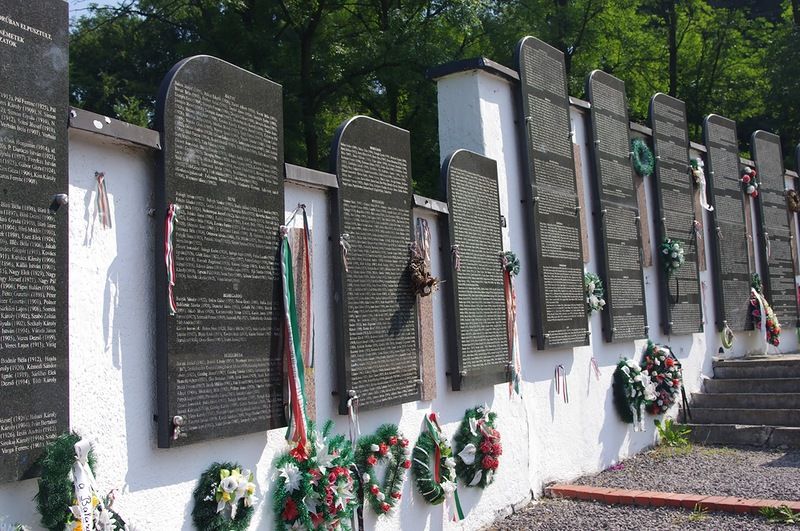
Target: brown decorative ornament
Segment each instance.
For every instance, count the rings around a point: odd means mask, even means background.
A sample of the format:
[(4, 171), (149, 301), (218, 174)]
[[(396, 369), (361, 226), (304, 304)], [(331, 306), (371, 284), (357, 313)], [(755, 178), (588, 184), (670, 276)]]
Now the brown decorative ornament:
[(787, 206), (790, 211), (795, 213), (800, 212), (800, 195), (797, 191), (793, 189), (788, 189), (786, 193)]

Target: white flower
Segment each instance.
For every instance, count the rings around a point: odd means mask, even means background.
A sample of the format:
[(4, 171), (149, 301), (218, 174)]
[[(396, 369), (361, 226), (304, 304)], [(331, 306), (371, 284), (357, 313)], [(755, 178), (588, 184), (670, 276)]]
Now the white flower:
[(335, 456), (331, 455), (328, 451), (327, 445), (321, 436), (318, 436), (316, 442), (315, 441), (316, 455), (312, 459), (316, 462), (317, 466), (323, 474), (326, 472), (326, 468), (330, 466)]
[(638, 367), (637, 363), (633, 360), (627, 360), (626, 363), (630, 368), (637, 369)]
[(362, 477), (364, 483), (368, 483), (370, 481), (371, 477), (368, 473), (364, 473)]
[[(470, 483), (469, 482), (469, 486), (473, 486), (477, 485), (480, 481), (482, 477), (482, 470), (478, 470), (474, 475)], [(487, 471), (487, 479), (489, 475), (490, 470), (488, 473)]]
[(455, 458), (454, 460), (452, 457), (449, 457), (445, 459), (445, 466), (450, 469), (454, 469), (456, 466)]
[(475, 456), (477, 449), (473, 443), (468, 443), (464, 448), (458, 455), (464, 464), (468, 465), (472, 465), (475, 460)]
[(592, 281), (587, 284), (587, 287), (588, 291), (593, 292), (595, 289), (595, 283)]
[(370, 449), (372, 452), (376, 452), (379, 451), (379, 445), (375, 444), (371, 444)]
[(376, 497), (379, 501), (383, 501), (385, 498), (385, 497), (384, 493), (379, 491), (376, 496)]
[(446, 481), (441, 484), (441, 485), (443, 489), (447, 495), (451, 495), (456, 489), (456, 485), (454, 482), (450, 481)]
[(232, 493), (238, 486), (238, 479), (232, 476), (228, 476), (220, 482), (220, 486), (223, 491), (228, 493)]
[(301, 474), (299, 469), (295, 464), (290, 462), (278, 469), (279, 475), (285, 479), (285, 489), (290, 493), (299, 488), (301, 479)]
[(470, 431), (473, 436), (477, 436), (477, 419), (471, 417), (469, 420), (469, 425)]

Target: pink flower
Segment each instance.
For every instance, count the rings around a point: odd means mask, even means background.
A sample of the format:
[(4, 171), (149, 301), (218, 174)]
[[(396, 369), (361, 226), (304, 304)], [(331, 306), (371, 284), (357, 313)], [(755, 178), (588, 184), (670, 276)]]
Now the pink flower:
[(377, 458), (373, 455), (369, 455), (366, 461), (368, 465), (373, 466), (377, 463)]

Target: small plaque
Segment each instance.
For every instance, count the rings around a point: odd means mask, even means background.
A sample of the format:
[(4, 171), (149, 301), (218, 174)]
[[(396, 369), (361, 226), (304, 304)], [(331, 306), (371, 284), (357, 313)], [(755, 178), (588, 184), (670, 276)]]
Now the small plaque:
[(713, 114), (706, 117), (704, 123), (704, 137), (707, 150), (706, 163), (707, 190), (710, 202), (714, 207), (711, 216), (710, 238), (717, 330), (723, 330), (726, 324), (734, 331), (742, 331), (754, 328), (749, 317), (749, 305), (751, 277), (745, 211), (747, 204), (742, 189), (737, 136), (735, 121)]
[(282, 312), (279, 254), (280, 225), (284, 222), (282, 86), (210, 56), (195, 56), (178, 63), (163, 81), (157, 113), (163, 143), (162, 178), (156, 187), (159, 220), (164, 223), (170, 203), (178, 207), (173, 239), (175, 272), (174, 298), (178, 310), (170, 316), (164, 231), (158, 231), (156, 240), (158, 380), (158, 447), (183, 445), (210, 439), (256, 432), (285, 425), (283, 406)]
[(338, 182), (334, 212), (335, 285), (339, 411), (345, 415), (351, 391), (358, 396), (360, 406), (365, 409), (419, 400), (421, 382), (415, 295), (412, 289), (409, 267), (410, 245), (414, 240), (411, 173), (410, 136), (407, 131), (365, 116), (356, 116), (341, 125), (335, 137), (332, 150)]
[(653, 133), (656, 162), (655, 174), (657, 249), (666, 237), (682, 242), (685, 250), (685, 263), (670, 276), (665, 273), (660, 255), (655, 260), (660, 276), (662, 318), (661, 322), (665, 335), (688, 334), (703, 331), (701, 302), (694, 222), (693, 185), (689, 172), (689, 145), (685, 106), (684, 102), (659, 92), (650, 101), (650, 120)]
[(605, 340), (610, 342), (643, 338), (648, 336), (647, 318), (640, 240), (640, 220), (634, 174), (630, 159), (629, 121), (624, 81), (596, 69), (587, 77), (587, 92), (591, 103), (592, 143), (594, 204), (593, 209), (596, 219), (598, 254), (600, 258), (600, 273), (605, 285), (606, 306), (601, 314)]
[(521, 122), (524, 126), (526, 169), (525, 173), (527, 212), (532, 244), (531, 266), (524, 268), (530, 276), (535, 302), (533, 327), (539, 349), (560, 348), (588, 344), (588, 325), (583, 284), (584, 272), (578, 207), (567, 79), (563, 53), (534, 37), (525, 37), (518, 43), (515, 53), (515, 61), (520, 77)]
[(0, 0), (0, 162), (0, 323), (0, 483), (28, 478), (38, 473), (32, 467), (45, 444), (69, 428), (68, 331), (68, 214), (66, 205), (51, 214), (48, 210), (56, 194), (68, 193), (68, 4), (60, 0)]
[[(509, 351), (503, 271), (499, 255), (502, 251), (501, 215), (499, 201), (497, 167), (495, 160), (464, 150), (459, 150), (448, 156), (443, 165), (443, 174), (447, 187), (449, 218), (449, 238), (445, 248), (450, 264), (450, 277), (445, 285), (449, 296), (453, 338), (450, 360), (451, 382), (454, 390), (489, 385), (505, 381), (508, 376)], [(456, 260), (452, 259), (453, 249), (457, 249), (460, 267), (456, 269)]]
[(796, 288), (792, 243), (794, 236), (789, 220), (789, 213), (786, 203), (783, 158), (779, 136), (763, 131), (755, 131), (751, 138), (751, 146), (760, 184), (757, 202), (757, 221), (761, 249), (760, 264), (765, 295), (772, 306), (779, 320), (787, 327), (793, 322), (800, 326), (798, 315), (798, 294)]

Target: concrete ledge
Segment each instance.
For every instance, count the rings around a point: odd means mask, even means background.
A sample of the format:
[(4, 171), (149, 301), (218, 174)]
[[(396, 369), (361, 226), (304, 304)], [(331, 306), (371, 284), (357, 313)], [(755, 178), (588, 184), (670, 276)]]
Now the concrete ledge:
[(566, 498), (591, 501), (597, 501), (610, 504), (649, 506), (657, 507), (662, 506), (679, 507), (689, 509), (694, 509), (698, 507), (712, 511), (719, 511), (733, 513), (758, 513), (762, 507), (775, 507), (786, 506), (795, 511), (800, 511), (800, 501), (743, 498), (730, 496), (713, 496), (650, 491), (643, 491), (572, 485), (556, 484), (546, 488), (546, 494), (553, 498)]

